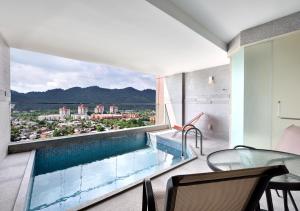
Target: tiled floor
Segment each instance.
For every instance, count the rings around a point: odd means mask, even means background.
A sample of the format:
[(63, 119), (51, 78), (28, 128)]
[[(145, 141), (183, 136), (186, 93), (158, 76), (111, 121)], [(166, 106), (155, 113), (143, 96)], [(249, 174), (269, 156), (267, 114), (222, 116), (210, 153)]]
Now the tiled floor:
[[(199, 149), (192, 148), (197, 152), (199, 157), (195, 160), (171, 171), (156, 178), (152, 180), (153, 190), (156, 191), (164, 191), (166, 186), (167, 181), (170, 177), (174, 175), (185, 174), (190, 174), (194, 173), (207, 172), (211, 171), (206, 162), (206, 155), (212, 152), (219, 150), (228, 148), (228, 142), (224, 140), (213, 139), (209, 140), (204, 140), (204, 151), (205, 156), (199, 156)], [(107, 211), (116, 211), (120, 210), (125, 211), (140, 211), (142, 204), (142, 186), (140, 185), (126, 192), (105, 201), (97, 204), (93, 206), (88, 209), (90, 211), (100, 210)], [(274, 207), (275, 211), (279, 211), (283, 210), (283, 202), (281, 198), (278, 198), (273, 192), (273, 197)], [(267, 209), (266, 206), (265, 197), (263, 196), (261, 203), (261, 209)], [(298, 205), (300, 205), (300, 193), (294, 193), (295, 198)], [(189, 140), (188, 143), (194, 146), (194, 140)], [(290, 210), (294, 210), (290, 202)], [(170, 137), (170, 133), (163, 135)], [(176, 137), (180, 140), (180, 134)]]
[(30, 152), (26, 152), (24, 153), (18, 153), (10, 155), (7, 156), (0, 164), (0, 210), (7, 211), (13, 210), (13, 208), (19, 189), (25, 170), (30, 154)]

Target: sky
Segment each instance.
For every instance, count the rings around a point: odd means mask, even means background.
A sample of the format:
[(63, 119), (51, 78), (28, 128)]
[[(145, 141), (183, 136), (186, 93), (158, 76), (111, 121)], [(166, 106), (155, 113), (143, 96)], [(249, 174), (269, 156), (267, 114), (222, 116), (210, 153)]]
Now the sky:
[(57, 88), (67, 89), (73, 87), (79, 87), (98, 86), (104, 88), (121, 88), (132, 87), (140, 90), (149, 89), (155, 89), (155, 79), (154, 75), (145, 74), (131, 71), (123, 68), (113, 67), (108, 65), (91, 63), (44, 54), (34, 52), (11, 48), (11, 88), (12, 90), (24, 93), (32, 91), (44, 91)]

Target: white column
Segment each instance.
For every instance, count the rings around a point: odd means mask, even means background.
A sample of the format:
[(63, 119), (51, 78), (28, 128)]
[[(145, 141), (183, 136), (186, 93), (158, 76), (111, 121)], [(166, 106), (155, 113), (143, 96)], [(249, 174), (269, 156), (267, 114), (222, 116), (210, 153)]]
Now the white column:
[(164, 78), (162, 77), (157, 77), (156, 80), (156, 113), (155, 122), (157, 125), (161, 124), (165, 124), (165, 111), (164, 94)]
[(231, 56), (231, 101), (230, 122), (231, 120), (230, 129), (230, 146), (231, 148), (236, 145), (240, 145), (244, 144), (244, 49), (241, 49), (237, 52)]
[(0, 34), (0, 163), (6, 155), (7, 154), (7, 150), (8, 144), (10, 141), (10, 52), (9, 48), (7, 44)]

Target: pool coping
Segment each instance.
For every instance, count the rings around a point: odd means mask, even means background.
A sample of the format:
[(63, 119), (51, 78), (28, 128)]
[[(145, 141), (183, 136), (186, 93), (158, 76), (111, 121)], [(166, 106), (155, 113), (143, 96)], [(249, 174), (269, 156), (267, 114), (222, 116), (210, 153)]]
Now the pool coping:
[[(84, 210), (90, 208), (100, 203), (110, 199), (127, 191), (136, 187), (141, 184), (144, 180), (145, 179), (140, 179), (135, 182), (116, 190), (103, 195), (103, 196), (95, 198), (96, 199), (91, 200), (73, 208), (67, 209), (71, 211)], [(192, 153), (192, 157), (188, 159), (182, 161), (175, 165), (159, 171), (147, 177), (147, 178), (152, 179), (153, 179), (159, 176), (184, 165), (198, 158), (198, 157), (194, 149), (193, 149), (190, 144), (189, 147)]]
[[(75, 143), (83, 143), (89, 141), (94, 141), (95, 139), (99, 139), (111, 137), (118, 135), (123, 135), (141, 132), (150, 132), (168, 129), (171, 127), (168, 125), (163, 125), (165, 124), (162, 125), (155, 125), (139, 127), (122, 129), (118, 130), (91, 133), (87, 133), (83, 134), (58, 137), (57, 137), (49, 139), (45, 139), (32, 141), (25, 141), (13, 142), (9, 143), (8, 150), (9, 154), (21, 152), (25, 152), (35, 150), (40, 148), (49, 147), (54, 147), (61, 146), (66, 144)], [(84, 137), (84, 139), (81, 138)]]
[(14, 204), (13, 211), (23, 211), (27, 209), (28, 201), (31, 189), (31, 187), (32, 183), (35, 158), (36, 151), (34, 150), (32, 150), (29, 157), (24, 173), (19, 189), (17, 197)]

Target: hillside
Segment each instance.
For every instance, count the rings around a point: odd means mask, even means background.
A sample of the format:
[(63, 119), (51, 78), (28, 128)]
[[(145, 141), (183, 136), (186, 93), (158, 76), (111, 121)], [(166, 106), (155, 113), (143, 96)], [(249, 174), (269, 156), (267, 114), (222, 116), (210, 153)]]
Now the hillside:
[(147, 89), (141, 91), (130, 87), (122, 89), (111, 89), (101, 88), (97, 86), (92, 86), (86, 88), (74, 87), (66, 90), (60, 89), (54, 89), (43, 92), (36, 92), (20, 93), (12, 90), (12, 103), (15, 104), (15, 109), (19, 110), (44, 109), (55, 109), (59, 106), (64, 105), (74, 108), (80, 103), (84, 103), (93, 106), (100, 103), (106, 105), (114, 104), (118, 105), (123, 109), (133, 109), (137, 107), (143, 107), (148, 108), (150, 105), (151, 109), (155, 104), (155, 98), (156, 90)]

